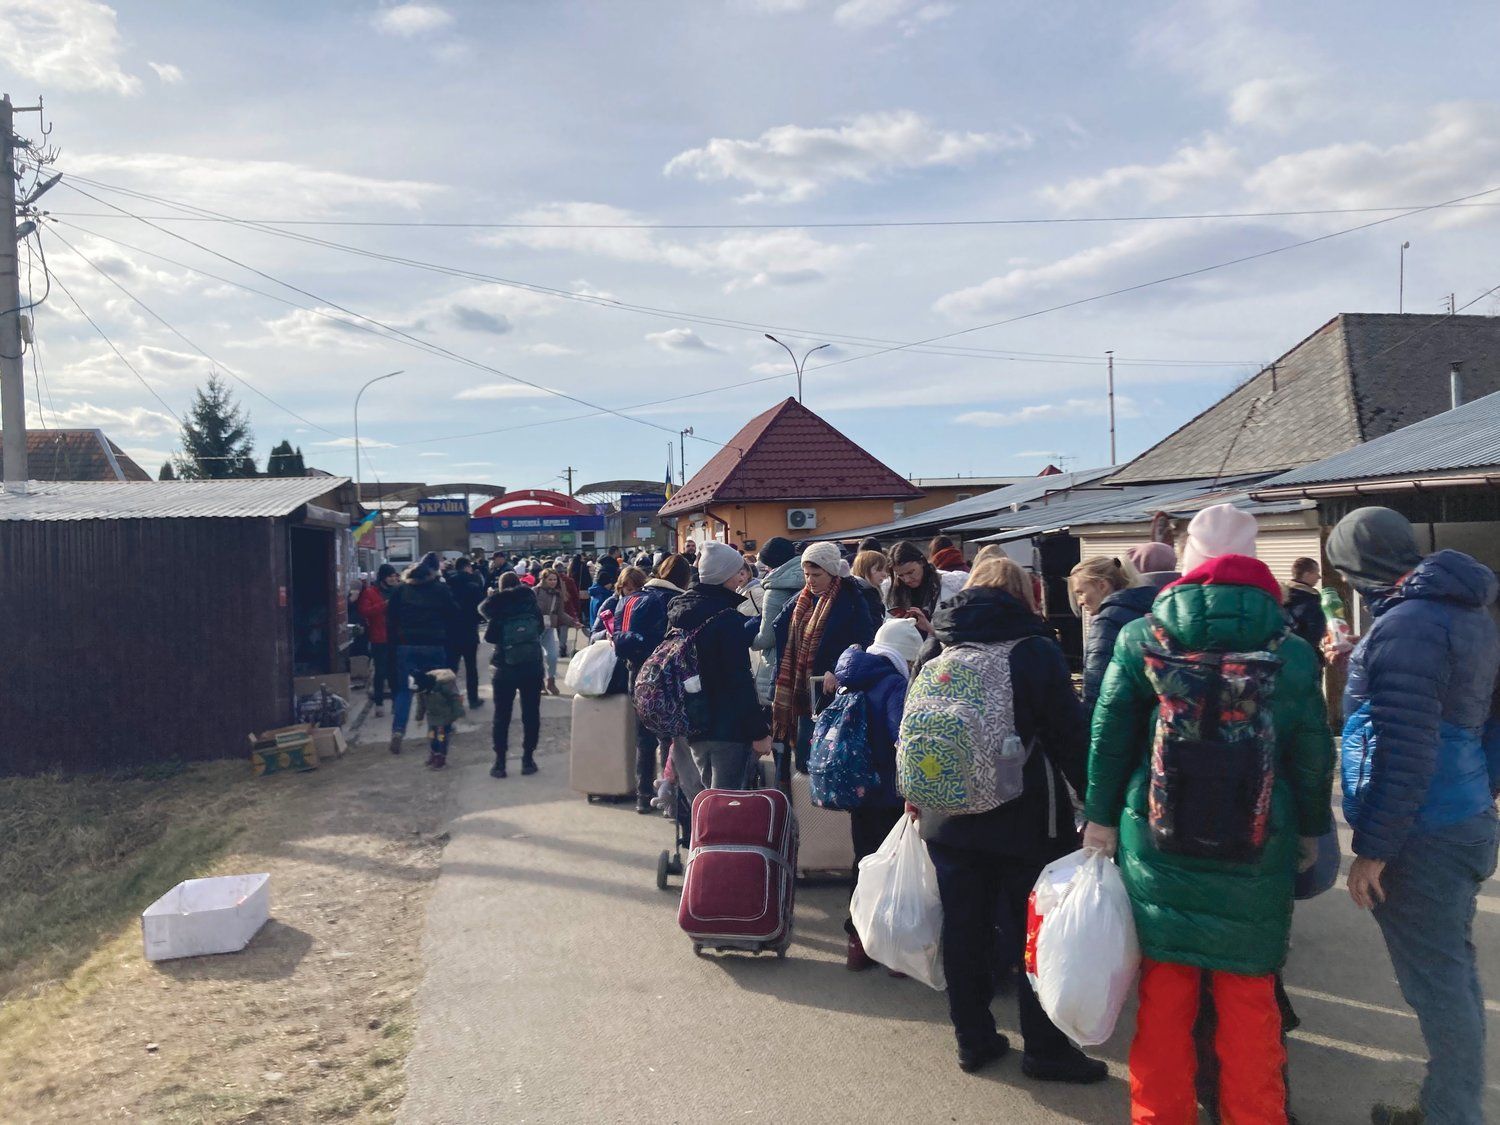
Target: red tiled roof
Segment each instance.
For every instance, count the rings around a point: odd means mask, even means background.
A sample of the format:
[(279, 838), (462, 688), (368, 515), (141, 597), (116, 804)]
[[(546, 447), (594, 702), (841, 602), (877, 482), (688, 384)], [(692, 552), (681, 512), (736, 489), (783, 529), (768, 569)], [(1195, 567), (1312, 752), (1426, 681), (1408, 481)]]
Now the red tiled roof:
[(693, 511), (709, 503), (854, 499), (908, 499), (920, 496), (922, 491), (791, 397), (749, 421), (659, 512), (665, 516)]
[[(151, 481), (152, 477), (98, 429), (27, 430), (27, 475), (30, 480), (47, 481)], [(0, 453), (4, 442), (0, 441)]]

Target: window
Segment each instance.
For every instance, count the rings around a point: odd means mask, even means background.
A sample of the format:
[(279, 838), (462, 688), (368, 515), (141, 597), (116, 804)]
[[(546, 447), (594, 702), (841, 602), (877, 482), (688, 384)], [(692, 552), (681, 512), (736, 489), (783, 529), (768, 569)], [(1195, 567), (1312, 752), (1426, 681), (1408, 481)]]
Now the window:
[(904, 518), (906, 511), (906, 504), (903, 502), (893, 502), (893, 519), (899, 519)]

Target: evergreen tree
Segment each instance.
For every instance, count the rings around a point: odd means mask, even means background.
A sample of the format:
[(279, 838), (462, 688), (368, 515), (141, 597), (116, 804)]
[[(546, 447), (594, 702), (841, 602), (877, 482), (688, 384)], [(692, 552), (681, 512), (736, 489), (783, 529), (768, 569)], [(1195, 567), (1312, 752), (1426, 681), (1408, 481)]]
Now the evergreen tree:
[(161, 481), (175, 481), (177, 477), (171, 461), (167, 461), (162, 466), (160, 470), (158, 480)]
[(307, 473), (300, 448), (294, 450), (290, 442), (284, 440), (273, 447), (267, 462), (266, 475), (272, 477), (302, 477)]
[(225, 383), (213, 374), (205, 387), (197, 390), (182, 429), (182, 455), (176, 459), (176, 474), (183, 479), (219, 479), (257, 475), (252, 456), (253, 448), (248, 415), (233, 400)]
[(309, 475), (300, 446), (295, 449), (294, 456), (294, 463), (297, 471), (295, 475), (302, 476)]

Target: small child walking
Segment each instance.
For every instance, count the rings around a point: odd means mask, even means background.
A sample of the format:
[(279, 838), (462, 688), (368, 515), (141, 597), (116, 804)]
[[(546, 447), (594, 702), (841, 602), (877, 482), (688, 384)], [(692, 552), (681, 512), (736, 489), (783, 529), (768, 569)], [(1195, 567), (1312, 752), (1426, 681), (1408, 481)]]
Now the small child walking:
[(455, 672), (447, 668), (439, 668), (428, 672), (416, 674), (414, 678), (421, 694), (419, 699), (424, 705), (429, 741), (429, 755), (426, 762), (427, 768), (440, 769), (445, 768), (449, 742), (455, 722), (464, 716), (465, 708)]

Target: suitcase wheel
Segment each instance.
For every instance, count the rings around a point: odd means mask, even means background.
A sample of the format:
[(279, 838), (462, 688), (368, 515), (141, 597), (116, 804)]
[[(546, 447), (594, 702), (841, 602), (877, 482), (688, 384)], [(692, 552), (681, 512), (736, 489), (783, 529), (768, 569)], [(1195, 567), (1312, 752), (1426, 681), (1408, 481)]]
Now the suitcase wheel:
[(703, 948), (702, 944), (698, 942), (693, 942), (693, 952), (695, 956), (703, 957)]
[(777, 958), (784, 960), (787, 956), (787, 948), (781, 948), (776, 951)]
[(672, 866), (670, 853), (664, 849), (659, 855), (656, 874), (656, 884), (659, 890), (668, 890), (668, 879)]
[(668, 875), (679, 876), (683, 874), (683, 865), (680, 856), (673, 856), (668, 863), (667, 868)]

